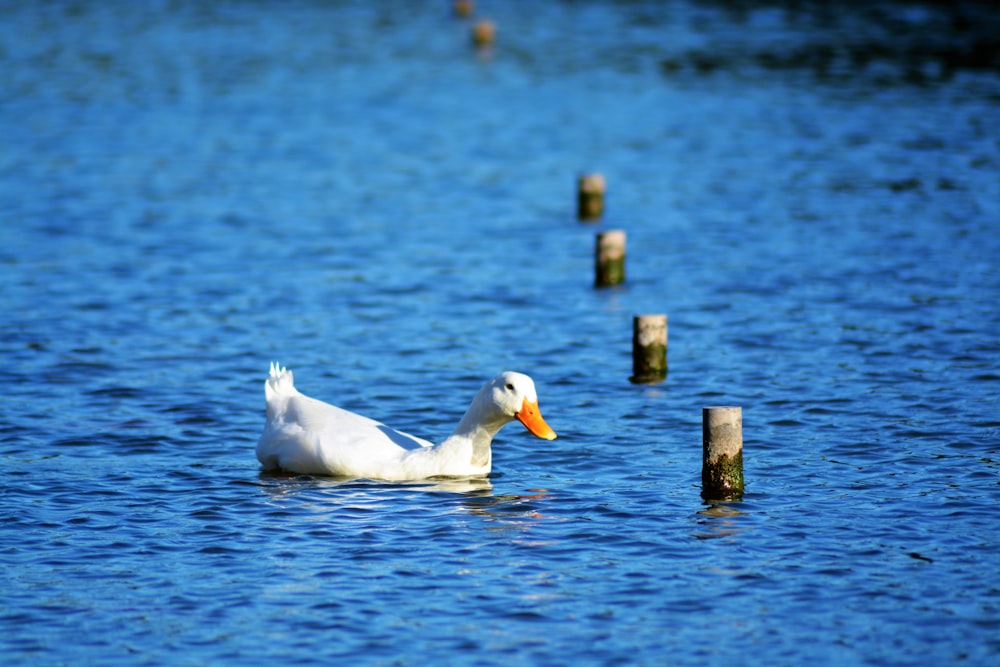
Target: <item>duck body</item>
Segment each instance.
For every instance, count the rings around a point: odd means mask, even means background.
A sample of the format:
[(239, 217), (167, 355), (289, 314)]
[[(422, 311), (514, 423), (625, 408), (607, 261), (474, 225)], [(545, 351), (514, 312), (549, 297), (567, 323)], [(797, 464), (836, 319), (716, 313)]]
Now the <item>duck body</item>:
[(272, 363), (265, 387), (267, 421), (256, 448), (256, 455), (265, 470), (280, 470), (297, 473), (400, 481), (442, 476), (484, 476), (490, 473), (492, 464), (491, 440), (505, 424), (517, 418), (537, 437), (550, 440), (557, 436), (540, 416), (533, 381), (526, 375), (510, 372), (500, 373), (482, 387), (453, 433), (439, 445), (394, 429), (379, 422), (305, 395), (295, 388), (292, 372)]

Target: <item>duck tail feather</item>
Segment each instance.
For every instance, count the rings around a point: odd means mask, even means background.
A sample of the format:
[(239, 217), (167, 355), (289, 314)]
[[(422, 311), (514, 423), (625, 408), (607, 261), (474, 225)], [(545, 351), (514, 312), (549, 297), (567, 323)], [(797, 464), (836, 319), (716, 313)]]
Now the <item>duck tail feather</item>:
[(282, 394), (293, 394), (298, 392), (294, 386), (294, 380), (292, 371), (288, 370), (277, 363), (271, 361), (269, 375), (265, 383), (265, 392), (268, 400), (275, 396)]

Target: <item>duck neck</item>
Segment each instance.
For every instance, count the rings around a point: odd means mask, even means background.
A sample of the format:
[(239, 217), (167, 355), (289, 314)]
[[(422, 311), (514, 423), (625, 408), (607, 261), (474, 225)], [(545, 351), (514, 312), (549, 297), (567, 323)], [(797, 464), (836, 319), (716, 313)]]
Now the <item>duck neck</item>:
[(458, 438), (470, 441), (473, 447), (472, 463), (479, 466), (488, 465), (491, 461), (491, 445), (493, 437), (510, 419), (498, 414), (494, 410), (488, 409), (481, 397), (477, 397), (463, 417), (449, 439)]

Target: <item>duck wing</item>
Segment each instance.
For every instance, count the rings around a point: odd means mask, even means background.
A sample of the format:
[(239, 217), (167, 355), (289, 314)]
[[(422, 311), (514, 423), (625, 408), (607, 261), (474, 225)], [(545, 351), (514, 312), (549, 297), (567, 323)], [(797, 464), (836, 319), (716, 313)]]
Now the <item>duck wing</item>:
[(294, 388), (291, 372), (273, 366), (265, 388), (267, 403), (267, 421), (257, 446), (257, 458), (266, 470), (282, 469), (290, 472), (364, 477), (398, 460), (408, 451), (433, 446), (430, 442), (390, 428), (374, 420), (302, 394)]

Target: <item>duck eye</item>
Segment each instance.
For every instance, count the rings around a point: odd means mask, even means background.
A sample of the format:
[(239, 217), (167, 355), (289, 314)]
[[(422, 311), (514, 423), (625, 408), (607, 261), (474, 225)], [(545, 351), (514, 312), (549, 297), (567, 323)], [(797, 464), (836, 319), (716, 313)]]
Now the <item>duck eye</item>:
[(509, 391), (514, 391), (514, 387), (512, 383), (507, 383), (506, 385), (506, 389)]

